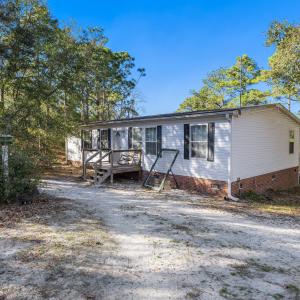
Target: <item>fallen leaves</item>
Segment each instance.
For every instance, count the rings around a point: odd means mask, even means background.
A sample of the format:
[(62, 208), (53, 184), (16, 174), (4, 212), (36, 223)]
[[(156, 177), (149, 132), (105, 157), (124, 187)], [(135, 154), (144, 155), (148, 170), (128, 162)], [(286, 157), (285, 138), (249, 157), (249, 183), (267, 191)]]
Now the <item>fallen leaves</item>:
[(56, 211), (60, 212), (67, 209), (66, 200), (61, 198), (56, 198), (52, 196), (44, 194), (33, 196), (32, 200), (30, 204), (21, 205), (19, 202), (10, 204), (0, 205), (0, 227), (10, 227), (17, 223), (21, 222), (22, 220), (34, 217), (37, 221), (42, 218), (42, 216)]

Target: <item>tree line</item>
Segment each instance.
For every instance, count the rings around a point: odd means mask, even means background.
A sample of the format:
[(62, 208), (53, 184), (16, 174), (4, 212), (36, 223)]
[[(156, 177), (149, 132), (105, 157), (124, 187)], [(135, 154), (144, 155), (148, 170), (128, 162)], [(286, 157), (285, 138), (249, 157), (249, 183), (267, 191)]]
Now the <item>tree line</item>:
[(191, 95), (184, 100), (179, 107), (178, 111), (186, 111), (212, 109), (262, 104), (272, 101), (282, 102), (291, 108), (291, 103), (300, 100), (300, 25), (290, 24), (287, 22), (280, 22), (274, 21), (270, 26), (267, 33), (265, 44), (269, 47), (274, 47), (274, 52), (269, 58), (269, 70), (259, 68), (255, 60), (247, 55), (243, 55), (237, 58), (234, 65), (226, 68), (222, 67), (214, 71), (210, 72), (202, 82), (202, 87), (198, 90), (192, 90)]
[(0, 0), (0, 133), (7, 133), (12, 134), (19, 145), (41, 153), (49, 154), (49, 150), (58, 146), (63, 140), (66, 135), (75, 131), (78, 123), (92, 121), (133, 116), (137, 114), (137, 98), (134, 91), (139, 79), (145, 75), (145, 69), (135, 67), (134, 58), (127, 52), (115, 52), (107, 46), (108, 40), (100, 27), (86, 28), (78, 28), (70, 26), (61, 26), (51, 14), (46, 4), (40, 0)]
[[(98, 120), (129, 117), (138, 114), (137, 108), (138, 98), (135, 91), (136, 86), (145, 73), (144, 68), (136, 68), (134, 59), (127, 51), (119, 52), (114, 51), (107, 46), (108, 40), (101, 27), (79, 28), (72, 26), (63, 26), (52, 16), (43, 0), (0, 0), (0, 133), (8, 133), (13, 135), (20, 146), (36, 153), (49, 155), (52, 149), (62, 145), (66, 135), (76, 132), (79, 123)], [(300, 66), (300, 26), (283, 22), (275, 22), (270, 25), (266, 38), (266, 45), (274, 48), (274, 53), (269, 59), (269, 70), (260, 69), (254, 59), (246, 55), (238, 57), (233, 66), (218, 69), (208, 74), (199, 90), (193, 90), (192, 95), (183, 101), (179, 108), (180, 111), (185, 111), (260, 104), (275, 100), (292, 102), (299, 100)]]

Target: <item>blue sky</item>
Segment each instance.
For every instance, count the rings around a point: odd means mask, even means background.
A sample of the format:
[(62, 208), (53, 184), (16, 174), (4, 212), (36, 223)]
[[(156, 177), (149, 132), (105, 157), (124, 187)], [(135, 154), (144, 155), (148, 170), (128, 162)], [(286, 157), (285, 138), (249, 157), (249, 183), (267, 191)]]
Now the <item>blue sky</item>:
[(175, 111), (186, 96), (190, 95), (190, 90), (200, 88), (202, 80), (207, 73), (222, 66), (229, 66), (233, 64), (236, 57), (242, 54), (247, 54), (255, 59), (260, 67), (267, 68), (267, 60), (273, 50), (264, 46), (265, 34), (272, 20), (286, 20), (300, 23), (300, 0), (294, 0), (222, 0), (108, 0), (104, 1), (100, 0), (47, 0), (54, 17), (67, 22), (75, 20), (79, 26), (101, 26), (109, 40), (108, 46), (117, 51), (128, 51), (136, 60), (136, 67), (145, 67), (147, 76), (140, 81), (138, 90), (143, 100), (141, 114), (150, 114), (170, 112)]

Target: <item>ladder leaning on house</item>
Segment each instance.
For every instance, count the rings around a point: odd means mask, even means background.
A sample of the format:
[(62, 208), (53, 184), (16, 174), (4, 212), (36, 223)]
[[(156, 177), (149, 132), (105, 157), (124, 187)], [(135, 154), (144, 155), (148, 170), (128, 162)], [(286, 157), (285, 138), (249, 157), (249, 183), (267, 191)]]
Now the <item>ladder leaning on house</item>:
[(94, 183), (99, 184), (103, 183), (106, 179), (110, 178), (112, 184), (114, 178), (114, 174), (126, 173), (131, 172), (141, 172), (141, 150), (137, 149), (123, 150), (118, 150), (100, 149), (86, 159), (84, 156), (83, 163), (83, 179), (86, 180), (87, 178), (87, 170), (89, 166), (92, 166)]
[(170, 173), (173, 177), (176, 188), (180, 188), (173, 173), (172, 168), (179, 154), (179, 150), (173, 149), (162, 148), (158, 154), (148, 174), (143, 183), (143, 186), (149, 188), (156, 190), (160, 192), (164, 187)]

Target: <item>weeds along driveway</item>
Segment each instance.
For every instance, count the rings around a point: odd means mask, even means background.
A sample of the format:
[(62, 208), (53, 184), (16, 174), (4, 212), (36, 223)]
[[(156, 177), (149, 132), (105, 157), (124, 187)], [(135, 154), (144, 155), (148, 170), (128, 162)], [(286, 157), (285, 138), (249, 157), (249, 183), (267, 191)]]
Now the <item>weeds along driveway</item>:
[(104, 220), (109, 236), (119, 245), (111, 250), (111, 256), (99, 265), (96, 260), (94, 269), (105, 274), (104, 280), (99, 281), (103, 299), (274, 299), (299, 299), (300, 267), (300, 224), (277, 221), (276, 219), (259, 218), (222, 211), (201, 206), (201, 198), (178, 192), (158, 194), (145, 191), (137, 186), (127, 188), (120, 186), (102, 188), (75, 183), (49, 180), (43, 191), (59, 197), (66, 197), (87, 208)]

